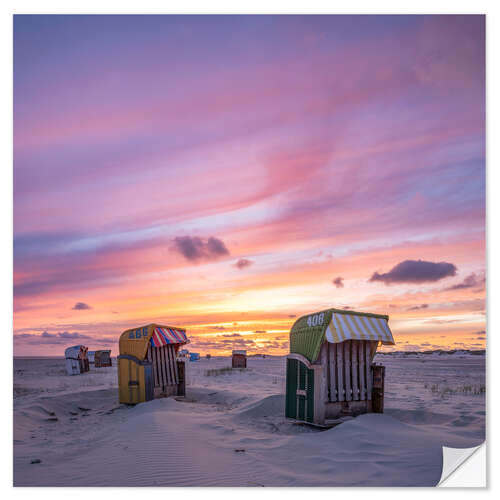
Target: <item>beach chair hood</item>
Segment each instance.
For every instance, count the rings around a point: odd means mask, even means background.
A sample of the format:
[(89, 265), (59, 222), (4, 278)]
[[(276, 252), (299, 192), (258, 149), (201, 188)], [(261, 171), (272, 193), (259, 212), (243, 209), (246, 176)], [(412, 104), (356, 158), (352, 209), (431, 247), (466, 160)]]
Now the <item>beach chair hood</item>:
[(87, 349), (84, 345), (78, 345), (76, 346), (69, 347), (65, 349), (65, 358), (70, 359), (79, 359), (80, 357), (80, 353), (86, 353)]
[(185, 329), (176, 327), (154, 324), (144, 326), (127, 330), (120, 335), (119, 344), (120, 355), (130, 355), (135, 357), (141, 361), (145, 359), (149, 344), (153, 347), (159, 347), (171, 344), (181, 345), (189, 343), (189, 339), (187, 338)]
[(388, 324), (389, 317), (385, 315), (335, 309), (333, 308), (300, 317), (294, 324), (290, 332), (290, 352), (303, 355), (311, 362), (315, 362), (318, 358), (322, 343), (326, 341), (332, 343), (340, 343), (346, 340), (367, 340), (378, 341), (386, 345), (395, 345), (394, 339)]

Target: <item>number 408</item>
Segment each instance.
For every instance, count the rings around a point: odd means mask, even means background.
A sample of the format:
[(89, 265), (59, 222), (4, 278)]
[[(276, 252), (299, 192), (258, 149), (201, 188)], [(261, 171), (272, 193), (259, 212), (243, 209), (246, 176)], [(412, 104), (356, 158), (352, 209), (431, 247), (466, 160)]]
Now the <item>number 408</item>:
[(307, 318), (307, 323), (309, 327), (313, 327), (318, 325), (322, 325), (324, 321), (324, 313), (322, 313), (318, 314), (312, 315)]

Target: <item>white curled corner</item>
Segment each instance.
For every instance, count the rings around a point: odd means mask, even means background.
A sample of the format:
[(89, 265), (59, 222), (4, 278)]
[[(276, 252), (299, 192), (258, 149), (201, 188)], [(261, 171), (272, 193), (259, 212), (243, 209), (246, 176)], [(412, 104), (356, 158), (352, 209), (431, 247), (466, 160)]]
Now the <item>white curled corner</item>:
[(442, 487), (486, 487), (486, 447), (485, 442), (478, 446), (470, 448), (458, 448), (442, 447), (443, 455), (443, 467), (441, 477), (437, 486)]

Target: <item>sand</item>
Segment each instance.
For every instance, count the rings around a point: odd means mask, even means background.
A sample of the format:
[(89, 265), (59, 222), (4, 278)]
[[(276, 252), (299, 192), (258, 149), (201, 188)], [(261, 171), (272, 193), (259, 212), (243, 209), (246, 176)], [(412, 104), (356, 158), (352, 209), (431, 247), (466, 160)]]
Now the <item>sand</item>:
[(90, 373), (72, 377), (65, 374), (63, 359), (14, 359), (14, 484), (18, 486), (413, 486), (434, 486), (440, 480), (442, 465), (442, 447), (467, 448), (479, 445), (485, 438), (485, 395), (484, 391), (485, 357), (463, 354), (450, 355), (377, 356), (376, 361), (386, 364), (386, 412), (363, 415), (328, 430), (289, 422), (284, 417), (285, 357), (248, 358), (248, 370), (207, 377), (206, 370), (230, 366), (230, 359), (219, 357), (188, 364), (187, 398), (180, 402), (172, 398), (156, 400), (133, 407), (118, 404), (116, 367), (91, 369)]

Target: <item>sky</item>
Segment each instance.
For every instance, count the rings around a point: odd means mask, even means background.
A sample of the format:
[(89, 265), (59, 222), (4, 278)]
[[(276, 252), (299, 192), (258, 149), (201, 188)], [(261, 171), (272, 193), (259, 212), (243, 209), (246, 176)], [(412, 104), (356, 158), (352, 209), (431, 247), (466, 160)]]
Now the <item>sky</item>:
[(116, 356), (119, 336), (125, 329), (154, 322), (187, 328), (191, 351), (223, 355), (245, 347), (249, 353), (287, 354), (289, 330), (299, 316), (331, 307), (387, 314), (398, 350), (485, 348), (485, 16), (137, 16), (15, 15), (14, 20), (14, 355), (62, 355), (66, 346), (84, 343), (92, 349), (111, 348)]

